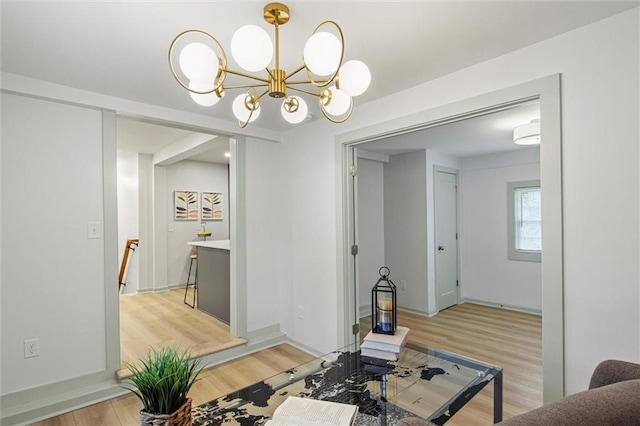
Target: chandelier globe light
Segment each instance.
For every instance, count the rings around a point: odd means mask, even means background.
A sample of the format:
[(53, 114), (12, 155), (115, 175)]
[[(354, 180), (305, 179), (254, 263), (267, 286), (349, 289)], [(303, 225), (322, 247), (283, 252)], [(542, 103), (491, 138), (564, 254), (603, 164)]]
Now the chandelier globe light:
[(231, 41), (231, 50), (233, 58), (240, 67), (251, 72), (257, 72), (268, 67), (272, 60), (273, 56), (273, 45), (269, 36), (265, 30), (255, 25), (245, 25), (237, 30), (234, 34)]
[[(264, 8), (264, 20), (275, 27), (275, 42), (273, 42), (265, 30), (256, 25), (243, 25), (233, 34), (230, 47), (233, 59), (244, 71), (233, 70), (229, 66), (226, 52), (215, 37), (201, 30), (188, 30), (176, 35), (169, 48), (169, 64), (174, 78), (187, 91), (195, 102), (203, 106), (214, 106), (224, 97), (226, 90), (241, 89), (246, 91), (235, 97), (232, 103), (232, 111), (242, 129), (260, 116), (261, 100), (265, 95), (282, 100), (280, 108), (282, 117), (290, 124), (302, 123), (308, 116), (309, 107), (302, 97), (290, 93), (295, 92), (316, 97), (322, 114), (331, 122), (342, 123), (349, 118), (353, 110), (353, 98), (364, 93), (370, 85), (371, 74), (366, 64), (358, 60), (344, 61), (344, 38), (341, 27), (333, 21), (324, 21), (317, 26), (305, 44), (302, 54), (302, 64), (296, 69), (288, 72), (280, 67), (280, 49), (279, 28), (290, 20), (289, 8), (281, 3), (269, 3)], [(245, 84), (229, 85), (226, 80), (230, 74), (249, 80)], [(303, 77), (293, 78), (303, 71), (307, 74)], [(259, 72), (263, 75), (251, 74)]]

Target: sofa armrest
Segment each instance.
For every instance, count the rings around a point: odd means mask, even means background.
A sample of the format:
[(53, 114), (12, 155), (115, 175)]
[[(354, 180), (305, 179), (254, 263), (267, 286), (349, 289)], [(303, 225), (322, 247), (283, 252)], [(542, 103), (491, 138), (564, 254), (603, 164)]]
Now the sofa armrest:
[(627, 380), (640, 379), (640, 364), (616, 360), (606, 360), (599, 364), (594, 371), (589, 385), (589, 389), (592, 389)]
[(568, 396), (556, 402), (511, 418), (498, 424), (502, 426), (592, 426), (613, 425), (640, 426), (640, 379), (638, 380), (629, 380), (600, 387)]

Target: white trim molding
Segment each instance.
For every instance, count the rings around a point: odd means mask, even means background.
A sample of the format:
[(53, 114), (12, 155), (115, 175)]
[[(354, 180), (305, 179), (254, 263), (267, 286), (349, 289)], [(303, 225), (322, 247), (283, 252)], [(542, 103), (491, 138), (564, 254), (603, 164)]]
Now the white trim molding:
[[(339, 302), (348, 300), (355, 284), (352, 278), (352, 260), (346, 254), (353, 241), (348, 182), (350, 160), (349, 156), (350, 148), (359, 144), (441, 125), (510, 108), (529, 101), (540, 100), (541, 130), (545, 142), (540, 146), (540, 179), (542, 188), (543, 244), (542, 292), (543, 326), (543, 398), (545, 405), (563, 398), (565, 392), (564, 323), (563, 220), (562, 195), (561, 116), (560, 104), (561, 94), (561, 74), (552, 75), (419, 112), (343, 133), (335, 136), (336, 152), (336, 221), (338, 230), (337, 243), (337, 289), (339, 293)], [(345, 302), (345, 311), (340, 313), (339, 323), (343, 326), (342, 334), (347, 336), (350, 323), (344, 319), (356, 316), (358, 312)]]

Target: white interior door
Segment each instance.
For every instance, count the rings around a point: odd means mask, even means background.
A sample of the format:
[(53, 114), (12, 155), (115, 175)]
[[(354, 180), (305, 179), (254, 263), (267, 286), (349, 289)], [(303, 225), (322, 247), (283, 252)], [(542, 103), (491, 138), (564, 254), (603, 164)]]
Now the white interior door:
[(458, 303), (458, 255), (457, 232), (457, 171), (436, 167), (434, 171), (435, 181), (434, 196), (435, 214), (434, 218), (435, 224), (435, 259), (436, 303), (438, 310), (443, 310)]

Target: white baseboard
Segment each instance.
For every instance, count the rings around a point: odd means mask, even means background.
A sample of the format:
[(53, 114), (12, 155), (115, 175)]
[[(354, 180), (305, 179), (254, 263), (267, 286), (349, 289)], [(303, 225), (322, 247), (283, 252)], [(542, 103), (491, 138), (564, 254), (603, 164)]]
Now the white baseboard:
[(184, 288), (186, 284), (171, 284), (169, 285), (160, 287), (152, 288), (138, 289), (135, 294), (143, 294), (156, 293), (160, 293), (176, 289), (184, 289)]
[(421, 310), (409, 308), (399, 306), (398, 309), (400, 311), (408, 312), (410, 313), (428, 317), (431, 317), (437, 314), (437, 312), (431, 313)]
[[(115, 372), (109, 374), (102, 372), (4, 395), (0, 398), (2, 409), (0, 422), (3, 426), (26, 425), (108, 400), (130, 392), (122, 387), (116, 377)], [(247, 336), (247, 344), (228, 349), (220, 352), (203, 356), (201, 365), (209, 367), (274, 346), (284, 343), (290, 343), (278, 324), (274, 324), (261, 329), (250, 331)]]
[(114, 373), (112, 379), (97, 378), (92, 384), (92, 378), (95, 374), (16, 392), (10, 394), (2, 395), (2, 416), (0, 420), (0, 424), (7, 426), (14, 425), (25, 425), (71, 411), (78, 409), (119, 396), (128, 392), (119, 386)]
[(368, 305), (361, 305), (359, 308), (359, 318), (362, 318), (371, 315), (371, 304), (366, 304)]
[(202, 358), (202, 365), (208, 368), (234, 359), (243, 356), (287, 342), (286, 335), (280, 331), (279, 323), (256, 330), (249, 331), (247, 337), (247, 344), (232, 348), (219, 352), (203, 356)]
[(317, 357), (324, 355), (324, 353), (323, 353), (303, 344), (292, 339), (287, 339), (286, 343), (302, 351)]
[(476, 304), (491, 307), (503, 309), (520, 312), (538, 315), (542, 315), (542, 310), (535, 309), (517, 306), (487, 301), (477, 299), (467, 298), (463, 298), (458, 304), (469, 303)]
[[(481, 300), (468, 298), (464, 298), (458, 304), (471, 303), (486, 306), (509, 310), (537, 315), (541, 315), (543, 311), (529, 308), (503, 304)], [(437, 315), (440, 311), (428, 312), (399, 306), (397, 311), (403, 311), (423, 316), (430, 317)], [(359, 318), (370, 316), (371, 312), (370, 305), (359, 306)]]
[[(398, 311), (403, 311), (425, 316), (431, 317), (437, 314), (437, 311), (432, 313), (423, 311), (424, 310), (419, 310), (398, 306)], [(367, 316), (371, 315), (371, 306), (370, 304), (361, 306), (359, 308), (359, 318), (367, 317)]]

